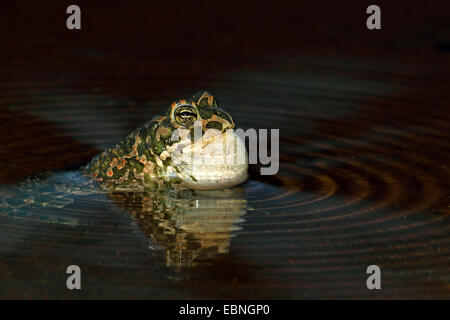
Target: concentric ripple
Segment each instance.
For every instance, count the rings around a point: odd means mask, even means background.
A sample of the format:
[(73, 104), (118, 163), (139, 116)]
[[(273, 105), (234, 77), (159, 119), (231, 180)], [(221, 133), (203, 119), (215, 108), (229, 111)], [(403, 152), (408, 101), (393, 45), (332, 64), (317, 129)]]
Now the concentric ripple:
[[(272, 61), (273, 69), (237, 71), (219, 78), (162, 77), (158, 76), (113, 77), (109, 75), (71, 75), (59, 80), (38, 76), (1, 83), (2, 121), (6, 133), (0, 136), (2, 158), (8, 158), (1, 168), (2, 192), (9, 192), (18, 179), (41, 170), (64, 168), (82, 164), (101, 149), (116, 141), (157, 112), (162, 112), (172, 99), (203, 87), (214, 93), (223, 107), (233, 115), (239, 127), (280, 129), (280, 170), (276, 176), (261, 176), (259, 166), (252, 166), (250, 177), (231, 198), (207, 195), (173, 199), (140, 195), (80, 196), (67, 206), (50, 214), (67, 218), (73, 217), (84, 223), (65, 225), (0, 213), (0, 267), (12, 274), (2, 273), (2, 281), (11, 282), (29, 269), (24, 264), (36, 266), (30, 279), (36, 286), (26, 292), (30, 295), (45, 287), (50, 296), (65, 296), (50, 277), (72, 262), (83, 265), (88, 278), (85, 291), (87, 296), (128, 297), (180, 297), (325, 298), (373, 297), (384, 298), (450, 297), (450, 218), (449, 211), (450, 115), (448, 111), (450, 73), (433, 77), (434, 68), (425, 66), (414, 74), (399, 63), (396, 70), (372, 72), (371, 64), (357, 67), (336, 61), (307, 61), (301, 65), (290, 65), (284, 72), (280, 61)], [(366, 289), (367, 266), (377, 264), (382, 270), (382, 292), (372, 292)]]

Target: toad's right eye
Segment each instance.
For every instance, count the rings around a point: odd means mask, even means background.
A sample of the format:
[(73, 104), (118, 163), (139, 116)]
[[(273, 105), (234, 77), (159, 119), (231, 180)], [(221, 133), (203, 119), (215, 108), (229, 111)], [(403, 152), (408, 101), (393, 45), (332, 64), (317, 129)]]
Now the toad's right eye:
[(174, 118), (175, 122), (184, 127), (188, 127), (192, 125), (193, 125), (197, 118), (197, 111), (193, 106), (187, 105), (182, 105), (177, 108), (174, 113)]

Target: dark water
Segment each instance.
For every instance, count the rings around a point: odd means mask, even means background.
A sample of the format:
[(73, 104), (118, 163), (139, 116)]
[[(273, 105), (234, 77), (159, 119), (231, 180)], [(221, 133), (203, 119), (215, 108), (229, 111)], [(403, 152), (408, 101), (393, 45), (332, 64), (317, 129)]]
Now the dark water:
[[(149, 240), (149, 253), (154, 254), (160, 250), (165, 252), (166, 266), (177, 272), (203, 264), (211, 264), (218, 255), (228, 254), (231, 238), (242, 228), (238, 225), (243, 222), (249, 208), (244, 187), (238, 187), (213, 191), (175, 190), (163, 190), (156, 192), (129, 192), (107, 193), (96, 187), (92, 180), (85, 176), (79, 171), (60, 171), (32, 176), (21, 182), (17, 188), (4, 189), (1, 207), (1, 215), (21, 221), (36, 222), (68, 226), (73, 228), (90, 227), (98, 223), (91, 214), (79, 213), (80, 204), (87, 203), (102, 204), (110, 209), (101, 213), (106, 221), (119, 213), (127, 213), (132, 217), (126, 224), (137, 225)], [(94, 209), (89, 205), (89, 211)]]
[[(65, 170), (49, 177), (59, 184), (67, 184), (64, 190), (45, 189), (45, 183), (39, 182), (40, 198), (24, 207), (0, 208), (0, 296), (8, 297), (212, 298), (341, 298), (450, 297), (449, 197), (450, 119), (448, 110), (449, 92), (445, 90), (450, 75), (432, 66), (417, 66), (412, 73), (407, 63), (358, 62), (339, 59), (293, 61), (283, 71), (275, 60), (272, 67), (229, 72), (220, 77), (192, 79), (188, 86), (185, 78), (141, 75), (133, 77), (73, 74), (54, 80), (48, 75), (11, 79), (1, 94), (3, 113), (2, 157), (8, 156), (2, 167), (2, 194), (26, 200), (31, 184), (16, 188), (19, 178), (41, 171), (81, 165), (102, 149), (120, 139), (136, 126), (165, 109), (172, 98), (187, 95), (199, 88), (210, 89), (242, 128), (280, 128), (280, 170), (276, 176), (260, 176), (258, 166), (251, 167), (249, 180), (237, 188), (216, 192), (194, 192), (150, 194), (111, 194), (74, 192), (69, 195), (63, 191), (83, 183), (75, 171)], [(82, 291), (66, 290), (66, 266), (78, 264), (82, 271)], [(366, 289), (366, 267), (379, 264), (382, 272), (382, 290), (375, 292)]]

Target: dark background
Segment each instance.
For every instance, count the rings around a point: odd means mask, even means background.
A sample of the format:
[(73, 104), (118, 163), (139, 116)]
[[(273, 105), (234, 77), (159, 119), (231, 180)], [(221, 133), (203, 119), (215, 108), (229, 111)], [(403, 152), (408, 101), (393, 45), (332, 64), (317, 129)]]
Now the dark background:
[[(449, 188), (450, 5), (448, 1), (226, 1), (114, 1), (14, 1), (0, 6), (0, 183), (6, 187), (35, 172), (79, 166), (159, 111), (164, 111), (172, 100), (205, 89), (212, 91), (243, 128), (280, 128), (280, 173), (275, 177), (260, 177), (254, 168), (247, 189), (250, 203), (257, 208), (233, 242), (231, 255), (183, 282), (172, 283), (162, 263), (146, 256), (146, 237), (116, 238), (121, 231), (107, 225), (89, 229), (60, 229), (2, 216), (0, 251), (1, 297), (14, 298), (132, 297), (145, 298), (449, 298), (448, 192)], [(82, 293), (66, 291), (64, 266), (79, 258), (91, 273)], [(385, 269), (382, 292), (369, 292), (365, 287), (365, 266), (378, 263)], [(81, 6), (82, 30), (69, 31), (66, 27), (66, 9), (71, 3)], [(365, 9), (372, 3), (381, 7), (382, 30), (367, 30)], [(85, 212), (108, 210), (85, 204)]]
[[(111, 100), (125, 97), (136, 107), (125, 110), (136, 111), (145, 103), (167, 103), (182, 96), (188, 96), (204, 87), (210, 90), (227, 75), (237, 72), (272, 70), (302, 75), (321, 74), (327, 79), (347, 73), (358, 82), (358, 78), (374, 79), (380, 83), (391, 81), (408, 85), (402, 77), (417, 73), (420, 77), (418, 86), (432, 81), (440, 95), (448, 91), (449, 50), (450, 45), (449, 4), (445, 1), (418, 2), (396, 1), (377, 1), (382, 10), (382, 30), (366, 29), (366, 7), (372, 3), (368, 1), (323, 2), (319, 1), (254, 1), (227, 2), (207, 1), (189, 2), (181, 1), (165, 2), (125, 1), (112, 4), (107, 1), (78, 1), (82, 14), (82, 30), (70, 31), (66, 28), (66, 8), (73, 3), (64, 1), (45, 1), (37, 5), (29, 1), (16, 1), (2, 7), (0, 60), (2, 85), (3, 133), (4, 144), (15, 140), (11, 134), (21, 117), (14, 114), (14, 106), (18, 106), (17, 95), (28, 102), (45, 95), (44, 90), (53, 85), (54, 92), (59, 89), (110, 99), (110, 109), (126, 108), (123, 104), (115, 105)], [(56, 159), (56, 154), (46, 161), (29, 163), (18, 171), (14, 168), (0, 174), (0, 179), (10, 182), (30, 173), (60, 166), (60, 161), (64, 161), (63, 168), (89, 158), (98, 151), (82, 149), (70, 158)], [(272, 108), (280, 108), (286, 96), (274, 89), (266, 88), (265, 93), (270, 92), (272, 100), (280, 100)], [(141, 123), (144, 116), (139, 119), (121, 119), (121, 123), (128, 130)], [(1, 148), (6, 157), (15, 157), (17, 150), (13, 146)], [(63, 140), (40, 139), (40, 147), (53, 146)], [(252, 98), (246, 87), (240, 87), (239, 92), (241, 101)], [(68, 108), (81, 105), (72, 97), (61, 102)], [(449, 97), (431, 95), (431, 99), (445, 103)], [(436, 111), (448, 114), (448, 104)], [(85, 119), (87, 128), (96, 125)], [(25, 124), (20, 130), (33, 130)], [(24, 136), (34, 136), (32, 132), (23, 132)], [(60, 125), (60, 121), (52, 121), (52, 126)], [(253, 121), (249, 126), (258, 127)], [(153, 83), (148, 78), (156, 79)]]

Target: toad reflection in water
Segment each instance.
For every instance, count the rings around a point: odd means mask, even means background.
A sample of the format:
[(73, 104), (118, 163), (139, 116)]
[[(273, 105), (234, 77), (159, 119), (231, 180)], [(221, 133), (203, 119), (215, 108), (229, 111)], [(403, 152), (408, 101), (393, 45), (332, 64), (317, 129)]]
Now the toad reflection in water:
[(193, 267), (199, 264), (206, 264), (213, 261), (217, 256), (228, 253), (231, 239), (240, 228), (239, 224), (244, 221), (243, 217), (247, 211), (247, 202), (244, 188), (236, 187), (231, 189), (202, 191), (198, 190), (183, 190), (171, 195), (156, 193), (115, 193), (110, 195), (114, 202), (120, 206), (126, 207), (128, 212), (132, 215), (146, 235), (155, 244), (163, 246), (166, 254), (166, 266), (178, 269), (185, 267)]
[[(16, 219), (85, 228), (95, 224), (118, 212), (113, 207), (130, 214), (150, 241), (152, 247), (164, 250), (166, 255), (166, 265), (179, 271), (182, 268), (207, 264), (213, 261), (217, 256), (228, 253), (231, 239), (241, 227), (238, 225), (243, 222), (247, 209), (246, 190), (241, 186), (219, 190), (195, 190), (189, 189), (146, 192), (117, 192), (105, 194), (102, 190), (85, 188), (88, 178), (77, 171), (41, 174), (31, 177), (20, 184), (19, 188), (2, 189), (0, 193), (4, 198), (6, 190), (9, 194), (6, 201), (7, 205), (0, 206), (0, 214)], [(92, 206), (93, 202), (100, 212), (85, 212), (85, 206)], [(128, 223), (120, 218), (120, 224)]]

